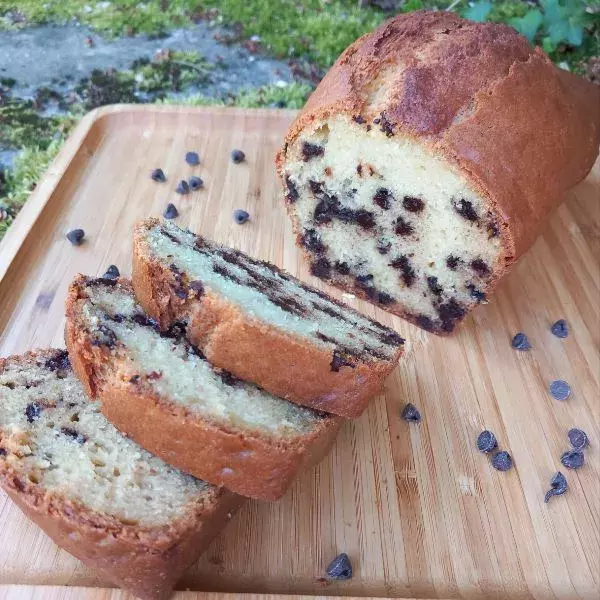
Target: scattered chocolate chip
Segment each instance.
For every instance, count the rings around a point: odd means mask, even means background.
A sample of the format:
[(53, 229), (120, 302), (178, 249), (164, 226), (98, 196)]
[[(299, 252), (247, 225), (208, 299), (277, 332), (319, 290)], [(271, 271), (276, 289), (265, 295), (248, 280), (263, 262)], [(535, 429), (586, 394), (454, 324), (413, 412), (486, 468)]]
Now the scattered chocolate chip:
[(0, 457), (5, 456), (7, 455), (7, 451), (3, 448), (0, 447)]
[(379, 188), (376, 192), (373, 197), (373, 202), (384, 210), (388, 210), (391, 206), (391, 204), (394, 199), (393, 195), (385, 188)]
[(479, 259), (474, 259), (470, 264), (471, 268), (480, 276), (484, 276), (488, 275), (490, 271), (488, 266), (483, 260)]
[(191, 176), (188, 181), (189, 187), (192, 191), (196, 191), (202, 188), (204, 184), (203, 180), (199, 177), (195, 176)]
[(451, 298), (446, 302), (439, 305), (436, 309), (442, 321), (442, 326), (445, 331), (452, 331), (454, 328), (454, 323), (462, 318), (465, 314), (465, 310), (455, 299)]
[(571, 390), (570, 386), (566, 381), (562, 380), (556, 380), (550, 383), (549, 390), (552, 396), (557, 400), (561, 401), (565, 400), (570, 396)]
[(70, 231), (66, 234), (67, 240), (73, 245), (78, 246), (82, 244), (84, 240), (85, 234), (83, 229), (77, 228), (79, 229), (74, 229)]
[(45, 363), (45, 368), (51, 371), (62, 370), (68, 369), (70, 367), (70, 363), (68, 353), (66, 350), (60, 350), (51, 358), (47, 359)]
[(192, 166), (196, 166), (196, 165), (200, 164), (200, 159), (198, 153), (193, 151), (190, 151), (186, 153), (185, 158), (186, 163)]
[(513, 464), (512, 458), (508, 452), (504, 451), (499, 451), (493, 455), (492, 460), (492, 465), (496, 470), (503, 471), (507, 471), (511, 469)]
[(566, 477), (560, 472), (556, 472), (553, 476), (550, 481), (551, 488), (546, 492), (544, 500), (547, 504), (551, 497), (561, 495), (567, 491), (568, 487), (568, 483)]
[(301, 240), (302, 245), (309, 250), (316, 253), (322, 253), (326, 250), (326, 246), (324, 245), (318, 232), (314, 229), (309, 229), (304, 231)]
[(456, 257), (453, 255), (449, 255), (446, 260), (446, 263), (447, 267), (453, 271), (457, 268), (460, 263), (462, 262), (460, 258)]
[(329, 578), (339, 580), (348, 580), (352, 578), (353, 572), (349, 557), (346, 553), (341, 553), (333, 559), (333, 561), (326, 567), (326, 574)]
[(551, 327), (551, 331), (555, 336), (563, 339), (568, 337), (569, 333), (568, 326), (564, 319), (560, 319), (554, 323)]
[(238, 164), (244, 161), (245, 159), (245, 153), (242, 151), (238, 149), (234, 149), (231, 153), (231, 157), (232, 161), (236, 164)]
[(405, 421), (412, 422), (421, 422), (421, 415), (417, 408), (411, 403), (407, 403), (403, 408), (401, 412), (401, 416)]
[(375, 219), (373, 213), (362, 209), (356, 211), (355, 215), (356, 221), (360, 227), (367, 230), (373, 228), (375, 225)]
[(42, 410), (42, 406), (36, 402), (34, 402), (27, 405), (25, 409), (25, 415), (29, 423), (31, 423), (39, 418), (41, 414)]
[(452, 204), (456, 212), (462, 217), (469, 221), (474, 222), (478, 221), (479, 218), (471, 202), (463, 199), (457, 201), (453, 199)]
[(355, 115), (354, 117), (353, 115), (353, 120), (358, 124), (363, 124), (367, 121), (360, 115)]
[(101, 276), (105, 279), (109, 279), (112, 280), (116, 279), (120, 276), (120, 272), (117, 266), (113, 264), (111, 264), (107, 269), (103, 276)]
[(79, 444), (83, 444), (87, 441), (88, 437), (82, 434), (78, 432), (74, 429), (69, 427), (61, 427), (60, 432), (64, 435), (71, 438), (71, 439)]
[(416, 324), (427, 331), (431, 332), (436, 331), (436, 327), (432, 319), (425, 315), (418, 315), (416, 318)]
[(395, 299), (389, 294), (385, 292), (378, 292), (377, 299), (380, 304), (387, 305), (391, 304), (395, 302)]
[(572, 446), (576, 450), (581, 450), (589, 444), (589, 440), (585, 432), (577, 428), (573, 428), (568, 431), (568, 439)]
[(379, 239), (378, 241), (377, 239), (377, 245), (376, 247), (379, 254), (384, 255), (388, 254), (391, 247), (391, 242), (388, 240), (383, 239)]
[(414, 269), (413, 269), (407, 256), (401, 255), (392, 261), (389, 265), (396, 269), (400, 269), (402, 273), (402, 279), (406, 286), (409, 287), (415, 282), (416, 276)]
[(380, 130), (385, 133), (387, 137), (392, 137), (394, 134), (393, 128), (395, 127), (395, 123), (392, 123), (387, 117), (384, 112), (382, 112), (380, 122), (381, 122), (381, 126)]
[(233, 218), (236, 223), (241, 225), (245, 223), (249, 220), (250, 216), (248, 212), (244, 210), (240, 209), (236, 209), (233, 213)]
[(522, 351), (526, 351), (531, 349), (532, 347), (527, 337), (523, 332), (519, 332), (512, 338), (511, 345), (514, 349)]
[(482, 292), (476, 288), (473, 284), (470, 284), (465, 287), (469, 290), (471, 297), (472, 297), (480, 303), (486, 301), (486, 296), (484, 292)]
[(164, 218), (169, 219), (174, 219), (178, 217), (179, 213), (177, 209), (174, 204), (170, 203), (169, 203), (166, 208), (163, 214)]
[(201, 297), (204, 293), (204, 286), (202, 282), (203, 281), (195, 280), (190, 282), (189, 281), (188, 288), (191, 290), (195, 293), (196, 297)]
[(177, 186), (175, 191), (179, 194), (184, 195), (185, 195), (189, 194), (190, 190), (188, 182), (184, 180), (181, 180)]
[(333, 351), (332, 359), (330, 365), (331, 371), (335, 372), (339, 372), (341, 367), (348, 366), (346, 367), (355, 368), (355, 364), (342, 354), (337, 349)]
[(362, 174), (363, 168), (362, 163), (359, 163), (356, 167), (356, 171), (360, 178), (361, 176), (362, 178)]
[(408, 196), (404, 196), (403, 201), (403, 206), (407, 211), (415, 213), (419, 213), (423, 211), (425, 204), (423, 200), (419, 198), (415, 197)]
[(561, 462), (566, 468), (571, 469), (577, 469), (584, 465), (584, 455), (582, 451), (573, 449), (575, 450), (569, 450), (563, 453), (560, 458)]
[(298, 199), (299, 195), (297, 188), (293, 181), (291, 179), (289, 175), (286, 175), (285, 180), (286, 185), (288, 192), (286, 196), (287, 200), (291, 203), (295, 202)]
[(315, 157), (324, 155), (325, 150), (323, 146), (321, 146), (307, 142), (304, 142), (302, 146), (302, 152), (303, 160), (306, 162)]
[(335, 270), (339, 273), (343, 275), (348, 275), (350, 272), (350, 268), (347, 262), (344, 262), (336, 261), (334, 265)]
[(485, 430), (479, 434), (477, 441), (477, 446), (479, 451), (486, 453), (493, 451), (497, 446), (497, 441), (495, 436), (490, 430)]
[(156, 182), (166, 182), (167, 179), (162, 169), (158, 168), (156, 168), (151, 171), (151, 179)]
[(324, 278), (329, 277), (330, 273), (331, 265), (328, 259), (324, 257), (321, 257), (312, 263), (310, 268), (311, 274), (317, 277)]
[(429, 288), (432, 293), (438, 296), (442, 294), (443, 290), (443, 288), (439, 285), (438, 280), (438, 278), (434, 276), (428, 276), (427, 279), (427, 283)]
[(355, 276), (355, 282), (358, 287), (365, 291), (366, 295), (370, 298), (374, 298), (376, 292), (375, 288), (373, 284), (373, 276), (374, 275), (370, 274)]
[(396, 218), (395, 227), (395, 233), (399, 235), (404, 236), (410, 235), (415, 231), (412, 225), (400, 216)]

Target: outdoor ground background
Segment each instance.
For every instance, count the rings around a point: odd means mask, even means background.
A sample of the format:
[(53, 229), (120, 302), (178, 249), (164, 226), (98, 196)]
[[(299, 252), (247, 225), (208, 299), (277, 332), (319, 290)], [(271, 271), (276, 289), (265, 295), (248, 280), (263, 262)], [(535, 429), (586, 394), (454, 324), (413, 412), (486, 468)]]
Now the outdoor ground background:
[(299, 108), (330, 65), (348, 44), (393, 14), (425, 8), (449, 9), (474, 20), (508, 22), (546, 51), (557, 64), (600, 84), (600, 0), (479, 0), (475, 2), (440, 0), (149, 0), (142, 2), (135, 0), (0, 0), (0, 240), (77, 120), (93, 107), (119, 102), (165, 102), (197, 105), (216, 104)]

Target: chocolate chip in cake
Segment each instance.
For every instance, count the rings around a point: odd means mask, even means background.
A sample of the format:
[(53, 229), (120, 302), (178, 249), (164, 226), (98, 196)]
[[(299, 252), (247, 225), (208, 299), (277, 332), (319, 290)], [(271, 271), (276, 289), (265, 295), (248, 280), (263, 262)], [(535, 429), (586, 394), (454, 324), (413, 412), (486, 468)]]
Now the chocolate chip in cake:
[(289, 175), (285, 175), (285, 182), (288, 192), (285, 198), (291, 203), (295, 202), (298, 199), (299, 195), (297, 188), (293, 181), (291, 179)]
[(478, 450), (484, 453), (488, 453), (494, 450), (497, 446), (497, 441), (495, 436), (492, 431), (487, 430), (483, 430), (479, 435), (477, 441), (477, 446)]
[(560, 319), (554, 323), (551, 327), (551, 331), (555, 336), (563, 339), (568, 337), (569, 333), (568, 326), (564, 319)]
[(364, 290), (369, 298), (374, 298), (376, 293), (375, 288), (373, 284), (373, 276), (374, 275), (370, 274), (355, 276), (355, 282), (358, 287)]
[(412, 422), (421, 422), (421, 415), (417, 408), (411, 403), (407, 403), (403, 408), (401, 412), (401, 416), (405, 421)]
[(377, 300), (380, 304), (387, 305), (394, 303), (396, 300), (389, 294), (385, 292), (378, 292), (377, 296)]
[(103, 276), (102, 277), (106, 279), (112, 279), (110, 280), (116, 279), (121, 275), (117, 266), (113, 264), (110, 264)]
[(166, 208), (163, 214), (164, 218), (169, 220), (177, 218), (179, 215), (179, 213), (177, 209), (174, 204), (170, 203), (169, 203)]
[(352, 117), (354, 121), (358, 124), (362, 124), (366, 123), (366, 120), (360, 115), (356, 115)]
[(362, 163), (359, 163), (356, 167), (356, 171), (359, 177), (362, 177), (363, 170), (363, 166)]
[(356, 221), (360, 227), (367, 230), (372, 229), (375, 225), (375, 219), (373, 213), (370, 212), (363, 209), (358, 209), (355, 214)]
[(245, 159), (245, 153), (242, 151), (238, 149), (234, 149), (231, 153), (231, 157), (232, 161), (236, 164), (238, 164), (244, 161)]
[(527, 337), (523, 332), (519, 332), (512, 338), (511, 345), (514, 349), (522, 351), (529, 351), (532, 347)]
[(472, 297), (480, 303), (486, 301), (486, 295), (475, 287), (473, 284), (469, 284), (465, 287), (469, 290), (471, 297)]
[(387, 188), (379, 188), (376, 192), (373, 197), (373, 202), (384, 210), (388, 210), (391, 206), (392, 202), (394, 198)]
[(457, 201), (453, 199), (452, 204), (455, 210), (460, 216), (469, 221), (474, 222), (478, 221), (479, 218), (471, 202), (467, 200), (461, 199)]
[(302, 146), (302, 152), (303, 160), (306, 162), (310, 160), (315, 157), (322, 156), (324, 155), (325, 149), (324, 147), (319, 145), (308, 142), (304, 142)]
[(402, 255), (392, 261), (390, 264), (393, 268), (401, 270), (402, 274), (401, 278), (407, 287), (411, 287), (414, 282), (416, 278), (415, 272), (411, 265), (408, 256)]
[(249, 220), (250, 216), (248, 212), (244, 210), (240, 209), (236, 209), (233, 213), (233, 218), (236, 223), (241, 225), (245, 223)]
[(577, 428), (573, 428), (568, 431), (568, 438), (573, 448), (577, 450), (581, 450), (587, 446), (589, 442), (588, 438), (586, 434), (583, 430)]
[(179, 194), (182, 195), (186, 195), (190, 193), (189, 183), (185, 180), (181, 180), (178, 184), (175, 191)]
[(395, 233), (401, 236), (405, 236), (410, 235), (414, 232), (414, 228), (409, 222), (405, 220), (400, 216), (395, 220)]
[(567, 399), (570, 395), (571, 389), (569, 385), (566, 381), (562, 380), (556, 380), (552, 381), (549, 387), (549, 390), (552, 396), (557, 400), (563, 401)]
[(69, 369), (70, 363), (68, 353), (66, 350), (60, 350), (51, 358), (47, 359), (44, 365), (46, 369), (52, 371)]
[(167, 179), (162, 169), (160, 168), (156, 168), (151, 171), (151, 179), (156, 182), (166, 182)]
[(488, 275), (490, 271), (488, 266), (483, 260), (479, 259), (474, 259), (470, 264), (471, 268), (480, 276), (484, 276)]
[(332, 359), (330, 365), (330, 370), (334, 372), (339, 372), (341, 367), (346, 367), (355, 368), (355, 364), (346, 357), (337, 349), (333, 351)]
[(403, 206), (405, 210), (415, 213), (419, 213), (423, 211), (425, 204), (423, 200), (419, 198), (410, 196), (404, 196), (403, 201)]
[(432, 332), (436, 331), (437, 329), (436, 325), (430, 317), (426, 315), (418, 315), (415, 319), (417, 325), (421, 328), (427, 331)]
[(229, 386), (235, 386), (241, 381), (230, 372), (224, 369), (222, 369), (217, 372), (223, 383)]
[(66, 235), (68, 241), (73, 245), (78, 246), (82, 244), (84, 240), (85, 234), (84, 229), (79, 228), (69, 231)]
[(196, 280), (189, 282), (188, 287), (188, 288), (193, 291), (197, 298), (204, 294), (204, 286), (202, 282), (203, 281)]
[(568, 450), (562, 454), (560, 459), (563, 466), (569, 469), (577, 469), (584, 465), (584, 454), (579, 450)]
[(92, 345), (97, 346), (105, 346), (109, 348), (113, 347), (116, 343), (117, 338), (115, 332), (104, 324), (100, 324), (97, 326), (98, 334), (92, 342)]
[(64, 435), (70, 438), (74, 441), (81, 445), (85, 443), (88, 438), (83, 434), (70, 427), (61, 427), (60, 432)]
[(568, 487), (568, 483), (566, 477), (560, 472), (556, 472), (553, 476), (550, 481), (551, 488), (546, 492), (544, 500), (547, 504), (551, 497), (561, 495), (567, 491)]
[(308, 181), (310, 191), (315, 195), (319, 195), (324, 193), (323, 186), (324, 186), (324, 182), (322, 182), (316, 181), (312, 179)]
[(382, 112), (380, 122), (381, 125), (380, 130), (385, 133), (387, 137), (392, 137), (394, 134), (393, 128), (395, 127), (395, 123), (392, 123), (387, 117), (384, 112)]
[(0, 457), (5, 456), (7, 455), (7, 451), (4, 448), (0, 447)]
[(503, 471), (507, 471), (511, 469), (513, 465), (512, 459), (509, 453), (505, 451), (498, 451), (492, 458), (492, 465), (496, 470)]
[(32, 423), (40, 417), (42, 410), (42, 406), (36, 402), (34, 402), (27, 405), (25, 409), (25, 415), (29, 423)]
[(309, 250), (316, 253), (323, 253), (327, 248), (323, 243), (319, 234), (315, 229), (309, 229), (304, 231), (301, 240), (302, 245)]
[(350, 272), (350, 268), (347, 262), (344, 262), (336, 261), (334, 265), (335, 270), (339, 273), (343, 275), (348, 275)]
[(352, 578), (353, 574), (352, 566), (348, 556), (346, 553), (341, 553), (333, 559), (333, 561), (326, 567), (326, 574), (329, 578), (339, 580), (348, 580)]
[(379, 254), (384, 255), (388, 254), (391, 247), (391, 241), (381, 238), (377, 240), (377, 245), (376, 247)]
[(135, 313), (131, 318), (132, 321), (137, 324), (144, 327), (149, 327), (153, 329), (158, 329), (158, 322), (144, 314), (139, 313)]
[(427, 282), (429, 290), (434, 294), (438, 296), (442, 294), (443, 290), (443, 288), (439, 285), (438, 280), (438, 278), (434, 276), (428, 276), (427, 278)]
[(449, 255), (446, 260), (446, 264), (449, 269), (453, 271), (455, 271), (458, 266), (462, 261), (461, 259), (453, 255)]
[(330, 276), (331, 265), (329, 260), (325, 257), (321, 257), (311, 264), (310, 270), (312, 275), (322, 278), (326, 278)]
[(451, 298), (446, 302), (439, 305), (436, 309), (442, 321), (442, 327), (444, 331), (451, 331), (454, 329), (455, 323), (465, 315), (466, 311), (455, 299)]
[(202, 188), (204, 184), (203, 180), (199, 177), (195, 176), (191, 176), (188, 181), (189, 187), (192, 191), (196, 191)]
[(499, 235), (499, 231), (498, 226), (494, 223), (492, 222), (488, 223), (488, 224), (486, 228), (488, 232), (488, 238), (490, 239), (498, 236)]
[(192, 166), (195, 166), (200, 164), (200, 158), (198, 153), (193, 151), (190, 151), (186, 153), (185, 158), (186, 163)]

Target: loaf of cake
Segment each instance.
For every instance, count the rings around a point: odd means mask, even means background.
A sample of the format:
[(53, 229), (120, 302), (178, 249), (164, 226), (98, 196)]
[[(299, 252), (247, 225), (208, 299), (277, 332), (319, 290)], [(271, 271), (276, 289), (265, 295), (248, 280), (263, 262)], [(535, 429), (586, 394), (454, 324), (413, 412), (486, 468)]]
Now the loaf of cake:
[(176, 323), (162, 333), (156, 322), (145, 314), (135, 300), (130, 283), (123, 279), (94, 279), (78, 276), (71, 285), (67, 300), (66, 342), (74, 369), (90, 396), (100, 400), (103, 414), (123, 433), (167, 462), (190, 474), (248, 497), (269, 500), (279, 499), (300, 469), (322, 457), (334, 439), (343, 419), (292, 404), (239, 379), (227, 371), (214, 367), (197, 347), (186, 340), (184, 323)]
[(187, 567), (194, 563), (210, 541), (229, 520), (243, 498), (178, 471), (142, 449), (122, 434), (101, 414), (98, 402), (89, 401), (71, 369), (65, 350), (42, 350), (0, 360), (0, 484), (17, 506), (59, 545), (114, 583), (145, 599), (154, 600), (168, 597), (173, 586)]
[(281, 397), (296, 403), (346, 417), (358, 417), (371, 398), (381, 391), (385, 378), (394, 368), (401, 353), (403, 341), (395, 332), (362, 315), (268, 263), (257, 260), (239, 251), (218, 245), (170, 223), (149, 219), (136, 225), (134, 232), (133, 285), (140, 304), (165, 329), (178, 321), (187, 322), (187, 334), (192, 343), (200, 348), (212, 363)]
[(519, 257), (530, 247), (550, 213), (562, 201), (564, 192), (586, 177), (597, 155), (600, 136), (600, 88), (553, 65), (546, 55), (507, 25), (469, 22), (450, 12), (419, 11), (394, 17), (346, 49), (318, 86), (288, 132), (276, 162), (297, 239), (315, 275), (437, 334), (450, 334), (470, 310), (485, 300)]

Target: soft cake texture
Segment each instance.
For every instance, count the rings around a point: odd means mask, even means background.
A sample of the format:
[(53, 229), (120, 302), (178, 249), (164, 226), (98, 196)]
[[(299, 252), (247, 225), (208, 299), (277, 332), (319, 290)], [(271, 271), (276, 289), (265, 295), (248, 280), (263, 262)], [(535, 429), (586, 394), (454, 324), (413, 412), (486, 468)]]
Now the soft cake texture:
[(211, 362), (294, 402), (346, 416), (358, 416), (371, 396), (379, 391), (383, 379), (396, 364), (403, 341), (395, 332), (337, 302), (270, 264), (252, 258), (238, 251), (214, 243), (170, 223), (150, 219), (137, 225), (134, 234), (133, 282), (139, 302), (165, 329), (177, 321), (185, 322), (189, 339), (201, 348)]
[[(147, 316), (134, 299), (129, 283), (124, 280), (89, 279), (81, 277), (73, 283), (67, 309), (67, 342), (77, 371), (89, 387), (91, 394), (99, 397), (109, 418), (142, 445), (171, 463), (197, 476), (234, 490), (248, 491), (237, 479), (244, 481), (251, 477), (252, 463), (260, 461), (260, 453), (252, 450), (250, 442), (244, 446), (244, 439), (256, 441), (272, 453), (272, 460), (277, 463), (277, 452), (281, 450), (281, 469), (292, 455), (297, 469), (307, 451), (303, 444), (338, 426), (335, 419), (277, 398), (253, 385), (241, 381), (228, 372), (211, 365), (200, 351), (185, 339), (185, 326), (176, 323), (168, 332), (161, 332), (156, 322)], [(215, 436), (229, 442), (234, 438), (241, 449), (231, 453), (224, 444), (220, 449)], [(187, 423), (189, 435), (198, 430), (191, 448), (182, 443)], [(248, 474), (236, 467), (239, 461), (248, 466)], [(169, 425), (181, 433), (173, 435), (167, 433)], [(211, 459), (207, 462), (201, 461), (204, 454)], [(251, 487), (261, 485), (258, 477)], [(274, 471), (270, 468), (268, 476), (273, 477)]]
[[(92, 566), (98, 568), (113, 581), (146, 598), (163, 597), (186, 567), (198, 557), (208, 541), (226, 521), (226, 514), (240, 502), (235, 496), (175, 469), (141, 448), (136, 443), (124, 436), (101, 414), (99, 403), (87, 400), (81, 385), (72, 372), (66, 350), (46, 350), (0, 361), (0, 482), (21, 508), (53, 537), (56, 542)], [(202, 519), (215, 517), (212, 532), (203, 531)], [(163, 547), (179, 543), (182, 549), (167, 557)], [(154, 551), (154, 558), (147, 560), (149, 551)], [(148, 576), (147, 569), (155, 570)]]
[(298, 243), (310, 262), (312, 273), (434, 333), (449, 334), (473, 307), (485, 300), (514, 263), (534, 241), (549, 214), (561, 202), (564, 192), (587, 176), (597, 155), (600, 138), (600, 88), (554, 66), (549, 58), (506, 25), (468, 22), (448, 12), (419, 11), (395, 17), (347, 48), (321, 82), (290, 129), (276, 162)]

